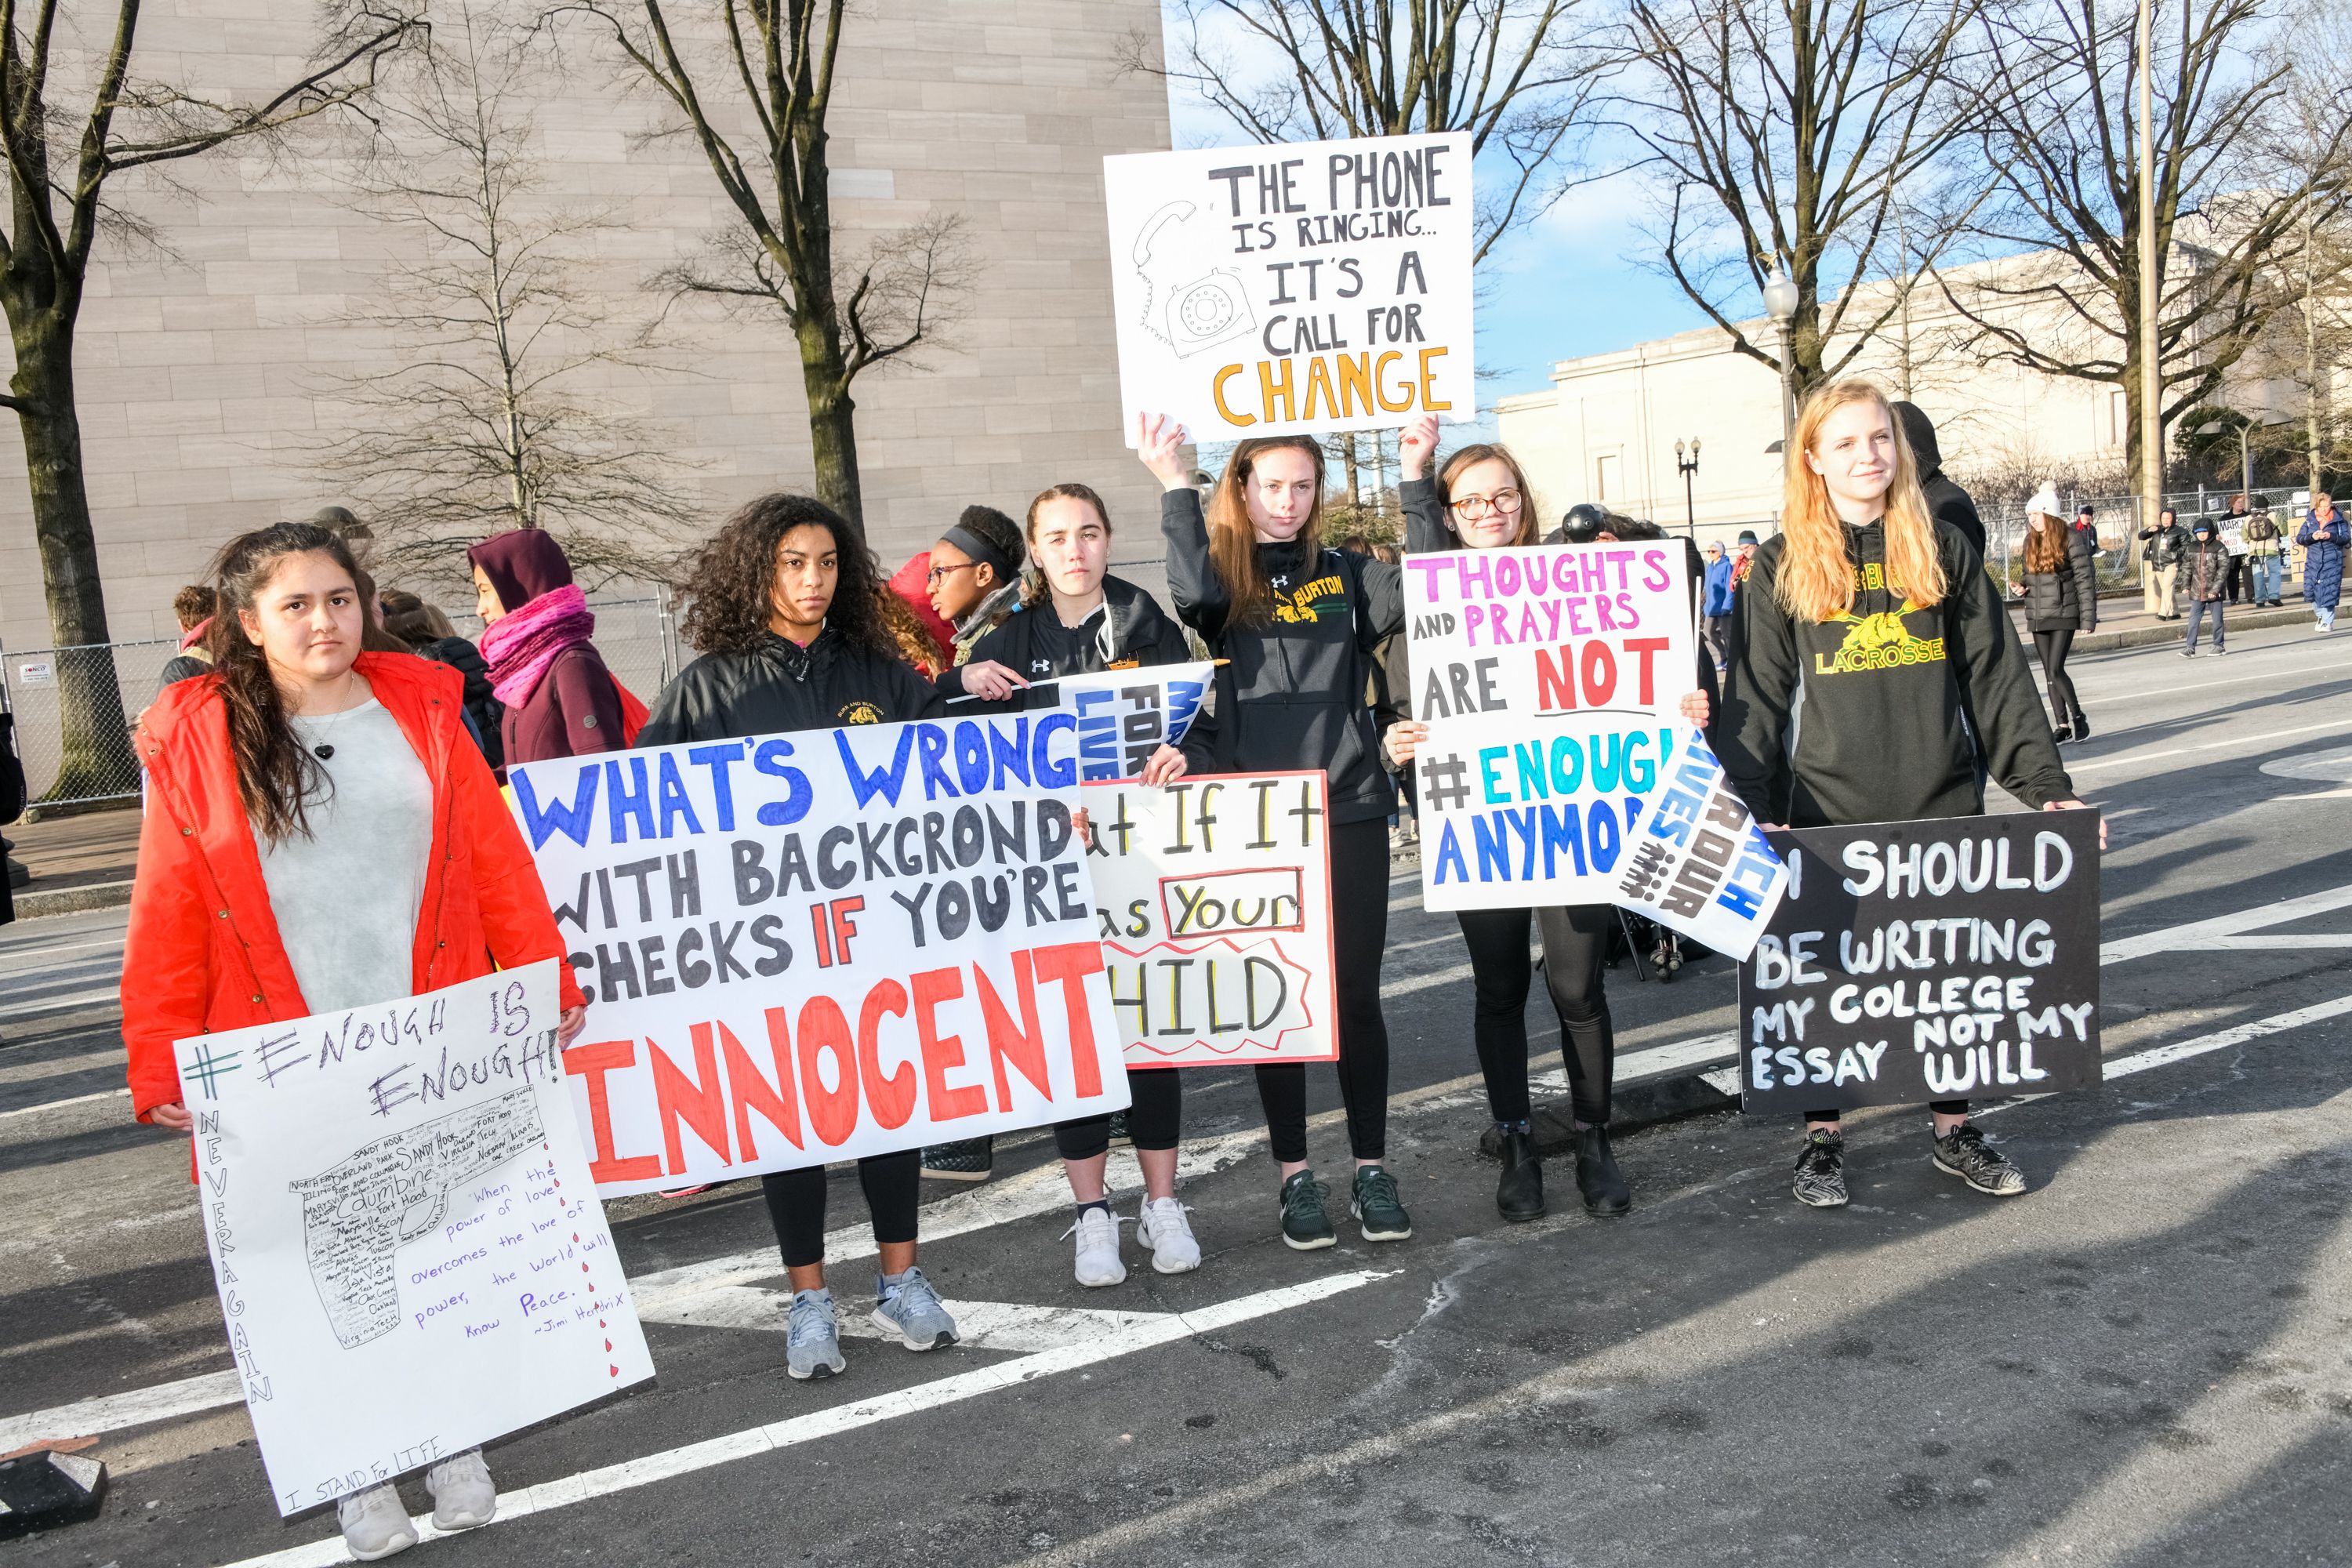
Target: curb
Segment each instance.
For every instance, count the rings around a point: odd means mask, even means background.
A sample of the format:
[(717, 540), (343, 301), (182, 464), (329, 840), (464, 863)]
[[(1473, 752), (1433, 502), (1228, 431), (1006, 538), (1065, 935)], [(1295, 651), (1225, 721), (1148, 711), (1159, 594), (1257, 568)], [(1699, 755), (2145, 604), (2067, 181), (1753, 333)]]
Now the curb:
[[(1613, 1135), (1696, 1115), (1738, 1108), (1737, 1062), (1727, 1058), (1722, 1066), (1698, 1069), (1679, 1069), (1613, 1088), (1609, 1128)], [(1573, 1121), (1567, 1100), (1562, 1099), (1537, 1106), (1529, 1121), (1538, 1157), (1551, 1158), (1574, 1152)], [(1500, 1160), (1500, 1135), (1491, 1124), (1480, 1134), (1479, 1153), (1487, 1160)]]
[(130, 903), (133, 881), (126, 879), (51, 890), (18, 891), (14, 898), (15, 917), (19, 921), (88, 911), (124, 906)]
[[(2185, 616), (2179, 620), (2114, 632), (2097, 632), (2078, 636), (2072, 646), (2073, 653), (2084, 654), (2182, 641), (2185, 636)], [(2311, 612), (2307, 606), (2277, 608), (2227, 616), (2231, 630), (2252, 630), (2311, 623)]]

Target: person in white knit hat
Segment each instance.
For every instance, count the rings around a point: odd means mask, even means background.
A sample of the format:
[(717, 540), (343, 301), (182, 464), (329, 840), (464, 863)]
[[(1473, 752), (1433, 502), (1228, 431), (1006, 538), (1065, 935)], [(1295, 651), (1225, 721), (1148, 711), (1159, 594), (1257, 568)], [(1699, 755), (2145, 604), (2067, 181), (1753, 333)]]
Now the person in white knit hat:
[(2024, 575), (2011, 595), (2024, 603), (2026, 624), (2042, 664), (2051, 709), (2053, 735), (2062, 744), (2088, 738), (2089, 726), (2064, 667), (2075, 635), (2096, 629), (2097, 585), (2090, 535), (2064, 525), (2053, 487), (2046, 482), (2026, 503), (2027, 525), (2023, 552)]

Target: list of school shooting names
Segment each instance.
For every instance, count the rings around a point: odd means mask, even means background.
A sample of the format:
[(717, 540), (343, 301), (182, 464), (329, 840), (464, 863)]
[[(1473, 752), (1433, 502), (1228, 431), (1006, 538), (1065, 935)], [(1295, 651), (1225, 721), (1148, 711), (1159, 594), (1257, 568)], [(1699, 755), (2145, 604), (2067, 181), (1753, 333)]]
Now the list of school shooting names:
[(2095, 1085), (2101, 1079), (2098, 815), (2084, 809), (1775, 832), (1768, 836), (1789, 868), (1789, 889), (1739, 974), (1743, 1108), (1790, 1111), (2044, 1093)]
[(1129, 1101), (1089, 879), (1069, 808), (1079, 785), (1080, 725), (1069, 712), (1037, 711), (734, 739), (534, 763), (512, 770), (516, 808), (579, 979), (593, 999), (586, 1033), (566, 1053), (599, 1192), (607, 1196), (863, 1156), (1119, 1110)]

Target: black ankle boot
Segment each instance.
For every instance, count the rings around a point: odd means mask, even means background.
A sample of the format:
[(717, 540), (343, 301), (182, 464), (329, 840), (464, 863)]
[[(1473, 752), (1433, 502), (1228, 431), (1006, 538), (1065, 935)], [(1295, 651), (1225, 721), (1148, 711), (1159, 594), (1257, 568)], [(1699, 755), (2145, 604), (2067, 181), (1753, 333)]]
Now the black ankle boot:
[(1502, 1128), (1501, 1171), (1496, 1190), (1496, 1205), (1502, 1218), (1513, 1222), (1529, 1221), (1542, 1217), (1546, 1212), (1541, 1165), (1531, 1132), (1516, 1127)]
[(2073, 737), (2075, 742), (2086, 741), (2091, 735), (2091, 727), (2086, 717), (2078, 711), (2073, 717)]
[(1587, 1210), (1597, 1216), (1611, 1217), (1625, 1214), (1631, 1207), (1631, 1190), (1614, 1158), (1606, 1127), (1578, 1128), (1574, 1134), (1577, 1150), (1577, 1179)]

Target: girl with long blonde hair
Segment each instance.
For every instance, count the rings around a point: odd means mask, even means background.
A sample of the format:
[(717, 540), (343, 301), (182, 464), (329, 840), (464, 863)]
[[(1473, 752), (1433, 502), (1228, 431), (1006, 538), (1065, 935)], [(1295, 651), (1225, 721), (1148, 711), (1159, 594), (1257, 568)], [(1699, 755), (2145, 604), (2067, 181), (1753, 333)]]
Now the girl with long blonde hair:
[[(1714, 742), (1731, 778), (1760, 821), (1805, 827), (1982, 815), (1987, 773), (2031, 809), (2084, 808), (2061, 762), (2026, 659), (1991, 581), (1959, 532), (1931, 521), (1907, 442), (1885, 395), (1870, 382), (1852, 378), (1818, 388), (1804, 404), (1787, 447), (1782, 534), (1764, 543), (1733, 609), (1732, 656)], [(1932, 1103), (1935, 1166), (1990, 1195), (2024, 1192), (2025, 1176), (1969, 1122), (1965, 1100)], [(1837, 1110), (1811, 1110), (1791, 1186), (1799, 1201), (1817, 1207), (1842, 1206), (1847, 1200)]]

